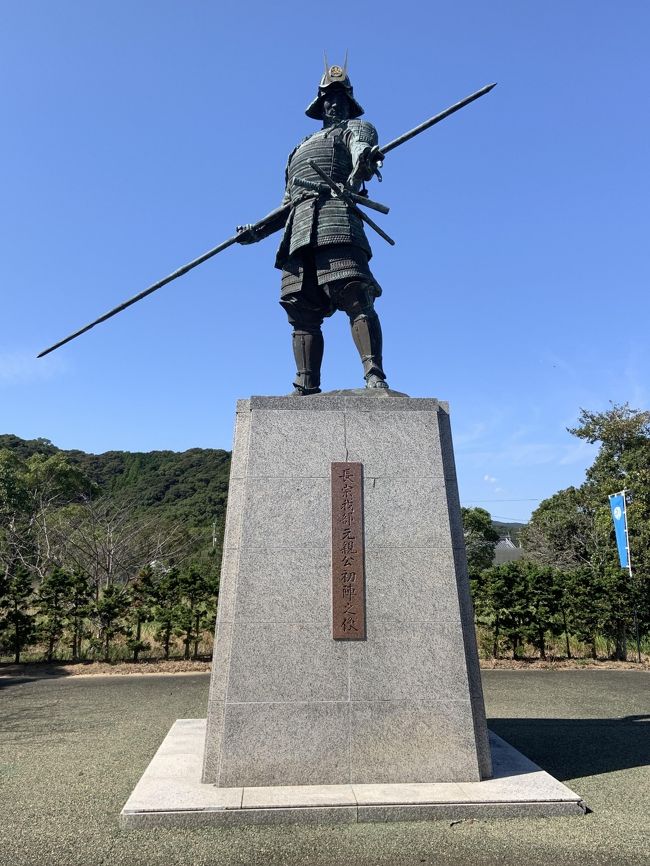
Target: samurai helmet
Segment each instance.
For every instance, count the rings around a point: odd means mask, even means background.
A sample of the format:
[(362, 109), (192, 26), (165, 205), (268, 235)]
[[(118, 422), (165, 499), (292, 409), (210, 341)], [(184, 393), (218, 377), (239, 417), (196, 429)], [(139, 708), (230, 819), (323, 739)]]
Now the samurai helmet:
[(305, 113), (308, 117), (318, 120), (323, 120), (322, 106), (323, 98), (329, 89), (336, 87), (344, 89), (348, 97), (350, 105), (350, 118), (356, 118), (362, 115), (364, 111), (360, 104), (354, 99), (352, 86), (347, 73), (348, 56), (347, 50), (343, 67), (338, 65), (328, 66), (327, 55), (324, 55), (324, 73), (319, 84), (317, 96), (306, 109)]

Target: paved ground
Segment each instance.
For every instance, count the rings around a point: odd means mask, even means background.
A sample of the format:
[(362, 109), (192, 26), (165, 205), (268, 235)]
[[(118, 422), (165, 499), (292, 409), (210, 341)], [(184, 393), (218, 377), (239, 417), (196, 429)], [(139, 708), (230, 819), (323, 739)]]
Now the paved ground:
[(208, 675), (107, 677), (0, 680), (0, 864), (27, 866), (83, 864), (87, 866), (165, 866), (211, 864), (285, 864), (289, 866), (401, 866), (405, 864), (511, 864), (515, 866), (650, 863), (650, 674), (638, 671), (484, 671), (489, 727), (583, 796), (594, 812), (582, 818), (448, 822), (348, 826), (146, 831), (122, 831), (117, 823), (118, 812), (175, 718), (205, 715)]

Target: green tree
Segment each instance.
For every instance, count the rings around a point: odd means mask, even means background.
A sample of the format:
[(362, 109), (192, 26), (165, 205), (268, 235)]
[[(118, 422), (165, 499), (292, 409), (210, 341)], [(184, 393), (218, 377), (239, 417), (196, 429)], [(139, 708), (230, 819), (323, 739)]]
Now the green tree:
[(489, 512), (481, 508), (468, 508), (462, 507), (461, 511), (466, 551), (470, 578), (475, 578), (485, 569), (492, 565), (494, 557), (494, 551), (500, 535), (494, 528)]
[(533, 514), (529, 523), (522, 531), (521, 538), (527, 556), (542, 565), (549, 565), (557, 571), (560, 590), (560, 612), (565, 630), (568, 656), (570, 653), (568, 634), (574, 634), (590, 646), (592, 655), (596, 657), (596, 638), (606, 627), (608, 620), (607, 612), (614, 602), (608, 588), (608, 565), (611, 555), (609, 549), (610, 529), (583, 489), (570, 487), (543, 501)]
[(72, 586), (72, 574), (62, 568), (56, 567), (43, 578), (38, 589), (36, 606), (38, 634), (39, 640), (46, 642), (46, 660), (51, 663), (55, 649), (63, 635), (66, 623), (66, 617)]
[(566, 631), (588, 646), (591, 657), (595, 660), (598, 658), (597, 641), (598, 636), (605, 633), (610, 603), (604, 574), (585, 566), (562, 572), (563, 584), (562, 610)]
[(129, 585), (129, 636), (128, 645), (133, 655), (133, 661), (138, 662), (140, 653), (150, 649), (150, 644), (142, 640), (142, 625), (152, 620), (154, 615), (154, 607), (156, 600), (156, 589), (154, 581), (154, 573), (151, 565), (147, 565), (139, 572), (138, 577)]
[(542, 659), (546, 658), (547, 633), (557, 634), (563, 629), (558, 616), (561, 600), (561, 587), (557, 573), (553, 569), (524, 560), (516, 560), (485, 569), (474, 583), (474, 600), (479, 621), (491, 628), (493, 633), (493, 655), (498, 659), (503, 640), (512, 649), (515, 659), (521, 656), (525, 643), (530, 642), (538, 651)]
[(71, 571), (70, 588), (66, 617), (71, 642), (70, 646), (72, 661), (77, 661), (82, 654), (82, 639), (90, 635), (84, 627), (84, 625), (90, 612), (90, 604), (92, 595), (87, 576), (78, 570)]
[[(542, 502), (522, 535), (523, 546), (536, 561), (561, 569), (566, 575), (565, 610), (567, 622), (582, 639), (589, 642), (594, 658), (596, 654), (596, 634), (602, 633), (615, 644), (614, 656), (620, 659), (627, 658), (627, 636), (636, 616), (646, 631), (650, 624), (649, 576), (650, 572), (650, 412), (635, 410), (626, 405), (613, 405), (605, 412), (581, 411), (578, 425), (569, 432), (592, 444), (600, 444), (599, 450), (580, 488), (569, 488)], [(633, 580), (620, 568), (610, 512), (608, 496), (622, 489), (631, 491), (628, 513), (629, 539), (635, 574)]]
[(0, 452), (0, 644), (2, 651), (13, 654), (15, 662), (19, 663), (22, 650), (33, 634), (34, 622), (31, 612), (32, 582), (29, 572), (22, 564), (15, 542), (18, 530), (18, 524), (29, 507), (29, 495), (24, 475), (24, 462), (8, 450), (3, 448)]
[(156, 583), (155, 604), (153, 611), (154, 617), (157, 625), (156, 640), (163, 645), (163, 652), (165, 660), (169, 659), (172, 641), (178, 617), (177, 608), (180, 602), (180, 581), (178, 569), (172, 568), (164, 572)]
[(209, 571), (194, 565), (181, 574), (179, 578), (180, 597), (175, 610), (175, 633), (183, 638), (184, 650), (184, 658), (189, 660), (192, 642), (194, 645), (193, 657), (197, 658), (200, 639), (203, 632), (213, 619), (216, 608), (216, 599), (217, 587), (215, 579), (211, 577)]
[[(607, 574), (611, 603), (608, 629), (616, 643), (615, 657), (625, 659), (627, 654), (627, 634), (635, 618), (639, 619), (642, 629), (647, 630), (650, 626), (650, 411), (635, 410), (626, 404), (613, 404), (605, 412), (592, 412), (582, 409), (577, 426), (569, 432), (592, 444), (601, 444), (592, 466), (587, 471), (587, 479), (584, 486), (585, 496), (593, 503), (603, 528), (607, 527), (609, 536)], [(627, 507), (629, 542), (634, 575), (632, 579), (620, 569), (607, 496), (622, 489), (630, 491)]]
[(521, 654), (524, 639), (527, 616), (527, 607), (526, 584), (517, 561), (484, 569), (473, 582), (474, 602), (478, 621), (492, 629), (493, 639), (493, 656), (498, 659), (501, 654), (501, 647), (503, 640), (512, 648), (515, 659)]
[(54, 530), (52, 523), (53, 516), (59, 507), (92, 492), (94, 488), (82, 472), (59, 453), (53, 455), (35, 454), (23, 461), (11, 452), (4, 450), (0, 453), (0, 558), (6, 573), (18, 562), (37, 579), (43, 579), (53, 567), (62, 565), (66, 539)]
[(542, 659), (546, 659), (546, 641), (548, 632), (557, 636), (562, 630), (562, 625), (558, 618), (561, 609), (562, 595), (561, 573), (557, 572), (548, 566), (540, 566), (530, 561), (520, 560), (517, 564), (522, 570), (526, 586), (529, 613), (527, 638), (537, 649)]
[(16, 566), (10, 574), (6, 572), (0, 576), (0, 642), (13, 653), (15, 664), (20, 663), (21, 653), (31, 642), (35, 631), (35, 618), (32, 612), (33, 594), (33, 580), (28, 570), (21, 566)]
[(0, 449), (0, 526), (6, 528), (9, 521), (15, 518), (16, 514), (21, 514), (27, 511), (29, 506), (29, 494), (25, 477), (25, 463), (9, 449)]
[(98, 601), (93, 604), (94, 614), (98, 622), (98, 638), (102, 648), (104, 662), (110, 661), (110, 647), (116, 636), (125, 634), (127, 630), (125, 619), (129, 603), (128, 594), (123, 586), (112, 584), (105, 588)]

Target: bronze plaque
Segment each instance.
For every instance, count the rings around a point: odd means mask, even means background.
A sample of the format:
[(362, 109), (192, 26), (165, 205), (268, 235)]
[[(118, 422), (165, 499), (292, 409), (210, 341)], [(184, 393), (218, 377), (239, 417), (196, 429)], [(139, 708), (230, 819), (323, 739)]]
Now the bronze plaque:
[(361, 463), (339, 462), (331, 464), (332, 508), (332, 594), (333, 616), (333, 640), (354, 640), (365, 639), (365, 588), (363, 522), (363, 467)]

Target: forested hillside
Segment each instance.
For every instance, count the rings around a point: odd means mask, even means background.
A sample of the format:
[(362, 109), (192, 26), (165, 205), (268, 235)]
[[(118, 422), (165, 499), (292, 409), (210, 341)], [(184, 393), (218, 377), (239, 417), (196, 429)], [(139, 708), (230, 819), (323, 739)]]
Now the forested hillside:
[(519, 535), (526, 525), (526, 524), (518, 522), (506, 522), (493, 520), (492, 524), (497, 533), (501, 536), (510, 536), (513, 543), (517, 544), (519, 540)]
[(212, 527), (213, 522), (223, 523), (227, 498), (230, 452), (218, 449), (193, 449), (183, 452), (164, 451), (140, 452), (112, 451), (96, 455), (77, 450), (61, 450), (46, 439), (24, 440), (12, 434), (0, 434), (0, 451), (5, 448), (24, 461), (36, 454), (48, 456), (61, 455), (71, 464), (79, 468), (97, 488), (97, 495), (128, 502), (135, 511), (152, 510), (163, 519), (186, 521), (190, 528)]
[(205, 639), (208, 649), (215, 616), (231, 454), (223, 450), (201, 449), (139, 453), (116, 451), (97, 455), (59, 449), (47, 439), (25, 440), (10, 434), (0, 435), (0, 656), (85, 659), (99, 657), (109, 660), (129, 655), (136, 661), (144, 652), (167, 657), (180, 649), (185, 657), (197, 656)]

